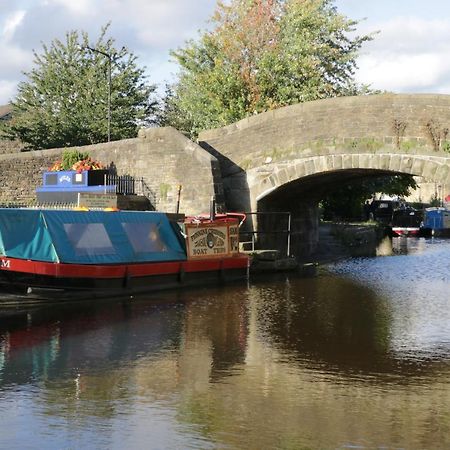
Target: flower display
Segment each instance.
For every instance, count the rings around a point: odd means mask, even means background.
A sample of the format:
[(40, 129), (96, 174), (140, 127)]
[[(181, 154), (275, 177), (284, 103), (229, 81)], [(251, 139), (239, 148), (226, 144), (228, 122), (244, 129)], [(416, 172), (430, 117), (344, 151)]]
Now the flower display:
[(62, 167), (62, 162), (58, 160), (49, 168), (49, 171), (59, 171), (63, 170)]
[(104, 169), (104, 166), (99, 162), (89, 157), (88, 158), (78, 161), (77, 162), (73, 164), (72, 169), (73, 170), (77, 171), (78, 173), (86, 170), (99, 170)]
[(97, 161), (92, 158), (86, 153), (82, 153), (78, 151), (65, 151), (63, 154), (63, 159), (55, 162), (49, 169), (49, 171), (60, 171), (73, 170), (79, 173), (83, 171), (96, 170), (101, 170), (106, 168), (101, 162)]

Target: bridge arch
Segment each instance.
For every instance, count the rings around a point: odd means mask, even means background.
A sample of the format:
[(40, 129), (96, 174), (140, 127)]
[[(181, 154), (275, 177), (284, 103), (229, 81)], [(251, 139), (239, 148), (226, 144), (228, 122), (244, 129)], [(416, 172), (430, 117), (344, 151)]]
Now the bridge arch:
[[(266, 170), (273, 173), (262, 176), (252, 176), (252, 170), (247, 174), (254, 184), (249, 183), (250, 202), (252, 211), (265, 212), (271, 214), (258, 216), (257, 228), (261, 230), (282, 230), (286, 225), (286, 215), (273, 215), (273, 213), (289, 211), (292, 217), (291, 226), (292, 233), (291, 240), (292, 253), (297, 256), (313, 254), (319, 241), (318, 224), (319, 220), (318, 209), (319, 202), (334, 189), (354, 180), (406, 173), (419, 176), (430, 177), (438, 182), (444, 182), (448, 173), (448, 165), (438, 158), (430, 159), (419, 156), (386, 154), (386, 155), (341, 155), (319, 156), (297, 161), (288, 166), (276, 164)], [(264, 248), (278, 248), (283, 254), (286, 250), (286, 240), (273, 239), (273, 235), (261, 234), (260, 245)]]
[(249, 189), (251, 193), (251, 207), (255, 208), (258, 202), (277, 189), (297, 180), (309, 181), (313, 178), (317, 180), (319, 176), (338, 175), (334, 179), (346, 179), (341, 176), (344, 172), (352, 177), (378, 176), (405, 173), (433, 180), (440, 183), (445, 183), (448, 179), (450, 172), (449, 158), (404, 154), (362, 154), (348, 154), (324, 155), (293, 160), (289, 164), (283, 163), (267, 164), (263, 172), (260, 168), (247, 170)]

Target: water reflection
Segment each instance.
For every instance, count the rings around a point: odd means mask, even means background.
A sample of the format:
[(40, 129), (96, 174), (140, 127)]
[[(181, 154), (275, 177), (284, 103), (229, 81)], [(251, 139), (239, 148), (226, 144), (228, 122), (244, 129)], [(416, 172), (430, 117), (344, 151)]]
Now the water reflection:
[(207, 290), (194, 290), (134, 301), (42, 308), (0, 319), (0, 447), (69, 448), (244, 448), (248, 449), (277, 448), (448, 448), (450, 441), (450, 367), (450, 307), (447, 293), (449, 246), (427, 244), (416, 253), (372, 259), (358, 259), (335, 264), (315, 278), (288, 278)]
[(422, 253), (426, 250), (428, 245), (433, 241), (429, 239), (412, 237), (392, 237), (391, 240), (392, 250), (393, 254), (403, 255), (417, 253)]
[(369, 290), (352, 282), (334, 277), (322, 277), (305, 280), (301, 283), (288, 281), (278, 292), (272, 289), (268, 291), (257, 289), (255, 293), (255, 306), (258, 317), (259, 331), (269, 338), (278, 349), (289, 352), (289, 359), (296, 358), (303, 360), (307, 357), (320, 364), (324, 362), (331, 366), (359, 369), (374, 364), (379, 367), (380, 359), (385, 358), (389, 349), (389, 332), (391, 317), (385, 300)]

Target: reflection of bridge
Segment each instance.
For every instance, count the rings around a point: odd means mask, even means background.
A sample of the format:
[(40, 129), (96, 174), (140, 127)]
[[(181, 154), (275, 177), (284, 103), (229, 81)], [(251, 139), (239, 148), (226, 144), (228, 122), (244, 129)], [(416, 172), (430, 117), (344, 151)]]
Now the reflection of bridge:
[(438, 95), (381, 95), (373, 96), (336, 98), (300, 104), (261, 114), (220, 129), (203, 132), (200, 136), (200, 144), (220, 160), (227, 208), (242, 210), (291, 211), (293, 216), (292, 224), (294, 233), (292, 243), (295, 254), (307, 253), (314, 249), (317, 238), (317, 204), (321, 197), (336, 186), (358, 178), (401, 173), (413, 174), (447, 186), (446, 190), (450, 192), (450, 96)]

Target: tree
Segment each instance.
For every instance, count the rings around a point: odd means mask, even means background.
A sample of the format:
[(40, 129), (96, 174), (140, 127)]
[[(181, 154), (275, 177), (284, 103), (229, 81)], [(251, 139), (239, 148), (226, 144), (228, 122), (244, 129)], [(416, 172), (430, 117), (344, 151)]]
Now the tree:
[[(71, 31), (66, 34), (66, 41), (54, 40), (49, 47), (44, 44), (42, 54), (34, 53), (35, 67), (26, 75), (28, 80), (19, 84), (17, 97), (13, 103), (13, 118), (6, 128), (5, 135), (11, 139), (19, 139), (27, 144), (30, 149), (66, 147), (92, 144), (106, 141), (108, 136), (108, 110), (110, 106), (111, 120), (111, 140), (135, 137), (139, 126), (149, 122), (150, 118), (156, 107), (156, 103), (151, 97), (156, 87), (148, 84), (144, 75), (144, 69), (138, 67), (136, 62), (137, 58), (125, 48), (118, 50), (114, 47), (114, 40), (106, 37), (108, 26), (103, 27), (100, 36), (94, 46), (89, 45), (89, 36), (84, 32)], [(108, 79), (109, 70), (111, 70), (111, 97), (109, 105), (108, 96), (109, 86)]]
[(204, 129), (225, 125), (250, 115), (296, 103), (330, 97), (356, 94), (364, 91), (365, 87), (357, 85), (353, 79), (356, 66), (355, 59), (362, 44), (373, 37), (367, 35), (360, 37), (349, 37), (358, 23), (338, 13), (331, 0), (232, 0), (229, 6), (219, 3), (212, 19), (212, 29), (201, 34), (199, 41), (189, 41), (185, 47), (171, 53), (180, 66), (179, 80), (172, 88), (172, 95), (165, 99), (162, 118), (166, 123), (171, 120), (184, 124), (184, 130), (193, 135)]
[(392, 196), (405, 197), (409, 196), (412, 190), (418, 187), (412, 175), (404, 174), (385, 176), (369, 179), (361, 179), (346, 183), (340, 186), (324, 197), (321, 202), (321, 206), (323, 210), (323, 216), (325, 220), (344, 219), (349, 219), (356, 220), (363, 217), (363, 205), (366, 200), (377, 193), (381, 193)]

